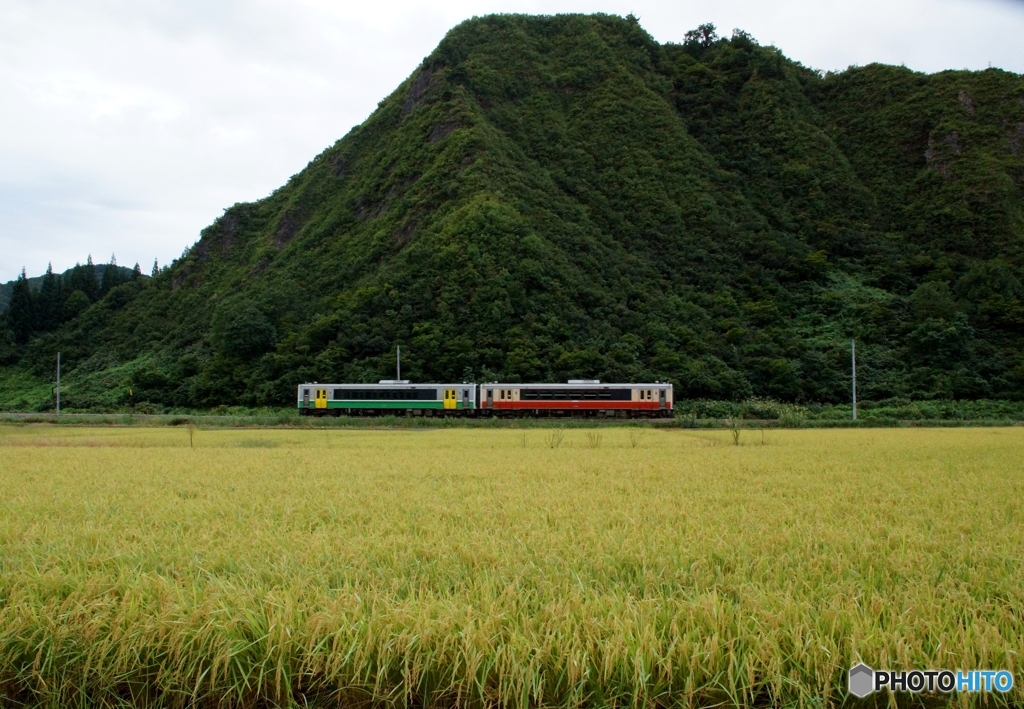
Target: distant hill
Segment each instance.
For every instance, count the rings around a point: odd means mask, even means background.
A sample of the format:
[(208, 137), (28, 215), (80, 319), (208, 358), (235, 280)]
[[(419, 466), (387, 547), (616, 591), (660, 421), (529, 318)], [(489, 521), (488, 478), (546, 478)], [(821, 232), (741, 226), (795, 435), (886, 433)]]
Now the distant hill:
[[(851, 338), (858, 341), (860, 393), (866, 398), (1023, 398), (1024, 373), (1024, 80), (1001, 69), (924, 74), (876, 64), (823, 75), (740, 32), (723, 39), (705, 25), (674, 44), (658, 44), (631, 17), (499, 15), (459, 24), (374, 113), (266, 199), (228, 207), (185, 255), (149, 282), (123, 285), (50, 334), (5, 349), (0, 380), (46, 376), (58, 348), (68, 363), (68, 406), (103, 407), (148, 400), (153, 406), (284, 405), (300, 381), (372, 381), (393, 371), (394, 347), (403, 346), (403, 372), (415, 380), (561, 381), (571, 377), (674, 382), (678, 398), (738, 399), (757, 395), (796, 402), (847, 399)], [(31, 395), (23, 395), (18, 406), (41, 406)]]
[[(0, 314), (7, 310), (8, 305), (15, 281), (10, 281), (5, 283), (0, 284)], [(32, 277), (27, 278), (30, 287), (33, 291), (38, 292), (43, 282), (43, 275)], [(104, 271), (110, 266), (107, 264), (94, 264), (97, 283), (102, 283)], [(125, 279), (131, 278), (132, 269), (120, 266), (115, 266)], [(64, 278), (68, 277), (73, 269), (69, 269), (59, 275)]]

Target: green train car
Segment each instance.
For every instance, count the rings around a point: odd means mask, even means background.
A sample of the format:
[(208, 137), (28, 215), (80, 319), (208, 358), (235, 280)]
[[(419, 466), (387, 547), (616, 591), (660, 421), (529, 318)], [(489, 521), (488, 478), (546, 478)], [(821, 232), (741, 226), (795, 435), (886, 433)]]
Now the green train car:
[(327, 384), (315, 383), (303, 384), (298, 387), (298, 404), (300, 415), (383, 415), (402, 412), (461, 413), (476, 410), (476, 384), (412, 384), (406, 380), (382, 380), (377, 384)]

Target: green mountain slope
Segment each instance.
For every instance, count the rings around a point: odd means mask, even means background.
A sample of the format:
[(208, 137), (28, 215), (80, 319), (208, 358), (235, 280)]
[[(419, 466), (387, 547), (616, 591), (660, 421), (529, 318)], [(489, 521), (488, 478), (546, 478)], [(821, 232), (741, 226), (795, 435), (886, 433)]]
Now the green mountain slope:
[(69, 406), (103, 406), (143, 400), (166, 406), (288, 404), (299, 380), (371, 381), (392, 372), (394, 346), (403, 346), (403, 372), (416, 380), (486, 379), (556, 381), (578, 376), (615, 380), (671, 380), (682, 397), (740, 398), (756, 394), (797, 401), (845, 399), (848, 385), (849, 340), (857, 338), (864, 397), (1024, 397), (1024, 254), (1024, 80), (1000, 70), (927, 75), (876, 65), (823, 76), (740, 34), (720, 40), (706, 26), (679, 44), (659, 45), (631, 18), (570, 15), (550, 17), (492, 16), (460, 24), (376, 112), (265, 200), (230, 207), (183, 257), (147, 283), (119, 289), (55, 332), (6, 349), (7, 372), (45, 374), (58, 348), (69, 363)]

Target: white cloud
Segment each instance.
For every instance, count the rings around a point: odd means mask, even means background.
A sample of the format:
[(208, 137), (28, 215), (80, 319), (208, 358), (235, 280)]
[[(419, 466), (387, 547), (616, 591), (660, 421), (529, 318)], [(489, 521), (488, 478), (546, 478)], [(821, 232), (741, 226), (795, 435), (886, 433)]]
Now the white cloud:
[(368, 115), (461, 19), (493, 12), (633, 12), (659, 41), (677, 41), (700, 22), (713, 21), (725, 35), (736, 26), (809, 66), (829, 70), (881, 60), (927, 71), (992, 65), (1023, 72), (1024, 4), (981, 0), (833, 1), (694, 0), (688, 3), (649, 0), (425, 2), (408, 0), (350, 3), (325, 0), (226, 2), (96, 0), (87, 4), (47, 0), (0, 0), (0, 273), (0, 281), (15, 277), (23, 264), (31, 274), (41, 273), (50, 259), (59, 271), (92, 254), (98, 262), (116, 251), (120, 264), (167, 262), (198, 238), (198, 233), (231, 203), (262, 198)]

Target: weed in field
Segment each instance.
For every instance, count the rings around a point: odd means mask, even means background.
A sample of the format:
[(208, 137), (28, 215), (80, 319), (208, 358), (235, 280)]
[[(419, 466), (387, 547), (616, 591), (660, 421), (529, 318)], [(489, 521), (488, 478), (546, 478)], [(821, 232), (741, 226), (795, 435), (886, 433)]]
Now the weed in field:
[(586, 433), (587, 444), (589, 448), (594, 449), (599, 448), (602, 442), (602, 433), (596, 431), (592, 431)]
[(554, 449), (558, 448), (562, 445), (564, 438), (564, 430), (560, 429), (556, 429), (547, 433), (545, 439), (549, 448)]
[(639, 446), (644, 436), (644, 431), (640, 429), (630, 429), (629, 434), (630, 447), (635, 449)]

